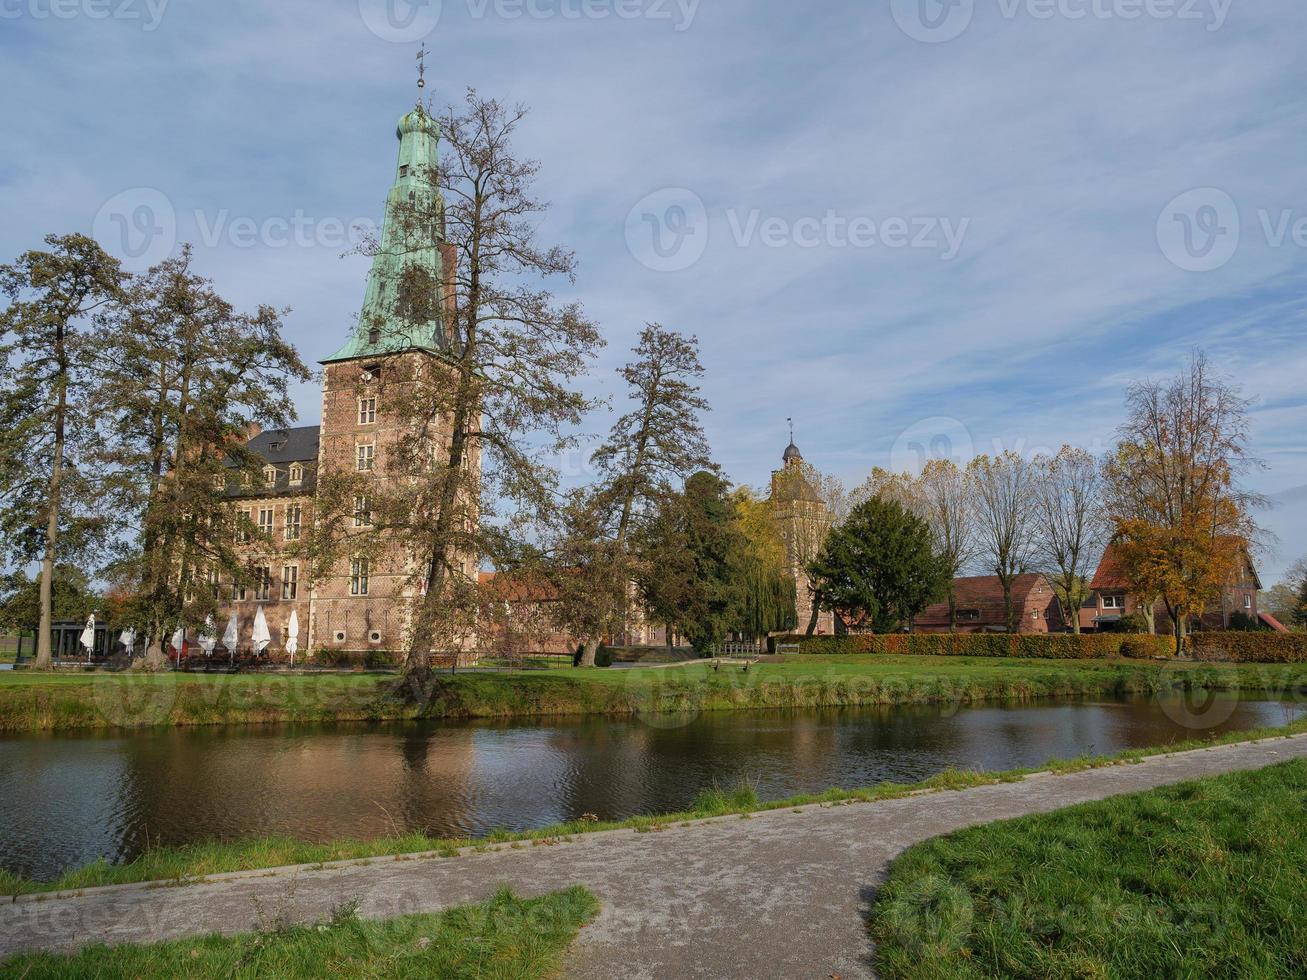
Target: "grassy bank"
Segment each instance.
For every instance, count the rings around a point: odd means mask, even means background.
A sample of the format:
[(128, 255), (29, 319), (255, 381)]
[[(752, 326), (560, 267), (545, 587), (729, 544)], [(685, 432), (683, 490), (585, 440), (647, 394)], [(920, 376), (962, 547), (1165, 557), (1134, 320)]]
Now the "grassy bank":
[(587, 715), (617, 716), (755, 708), (799, 708), (920, 703), (953, 703), (1089, 695), (1153, 694), (1180, 689), (1244, 690), (1283, 694), (1307, 686), (1307, 665), (1240, 665), (1152, 664), (1118, 660), (1055, 661), (860, 655), (796, 657), (742, 671), (732, 666), (716, 671), (702, 664), (660, 669), (561, 670), (440, 676), (422, 699), (414, 700), (395, 677), (371, 675), (145, 675), (83, 673), (39, 674), (24, 672), (0, 674), (0, 732), (287, 722), (366, 721), (415, 719), (530, 718)]
[(579, 931), (598, 912), (598, 900), (582, 888), (573, 889), (523, 901), (505, 891), (483, 904), (450, 909), (438, 914), (415, 915), (381, 921), (362, 920), (353, 904), (338, 908), (329, 920), (310, 927), (268, 923), (259, 931), (230, 938), (215, 936), (147, 945), (93, 946), (71, 955), (39, 954), (14, 958), (2, 965), (4, 975), (39, 980), (76, 977), (119, 978), (126, 980), (184, 977), (219, 978), (315, 978), (325, 976), (384, 978), (432, 977), (461, 978), (547, 977), (557, 974), (564, 953)]
[(282, 837), (226, 842), (209, 842), (151, 849), (132, 862), (118, 866), (102, 860), (48, 882), (33, 881), (0, 870), (0, 896), (78, 891), (92, 887), (147, 882), (176, 885), (198, 882), (212, 875), (295, 865), (321, 865), (337, 861), (406, 860), (422, 854), (453, 858), (469, 849), (475, 851), (498, 845), (521, 847), (553, 844), (579, 834), (624, 829), (650, 833), (683, 822), (821, 804), (833, 805), (876, 802), (922, 792), (960, 790), (982, 785), (1016, 781), (1037, 772), (1068, 773), (1109, 766), (1132, 764), (1151, 756), (1267, 738), (1275, 738), (1307, 733), (1307, 718), (1286, 727), (1235, 732), (1216, 737), (1165, 746), (1135, 749), (1117, 755), (1051, 760), (1041, 767), (994, 772), (949, 770), (915, 784), (885, 783), (865, 788), (832, 788), (820, 794), (806, 794), (775, 801), (759, 801), (751, 787), (704, 791), (689, 810), (676, 813), (638, 816), (622, 821), (579, 820), (526, 832), (493, 834), (483, 839), (438, 839), (418, 832), (361, 841), (351, 840), (317, 843)]
[(1283, 977), (1307, 975), (1307, 839), (1300, 827), (1307, 796), (1307, 761), (1300, 760), (1259, 771), (1222, 776), (960, 832), (912, 848), (897, 861), (873, 909), (872, 928), (881, 976), (909, 978), (1024, 977)]

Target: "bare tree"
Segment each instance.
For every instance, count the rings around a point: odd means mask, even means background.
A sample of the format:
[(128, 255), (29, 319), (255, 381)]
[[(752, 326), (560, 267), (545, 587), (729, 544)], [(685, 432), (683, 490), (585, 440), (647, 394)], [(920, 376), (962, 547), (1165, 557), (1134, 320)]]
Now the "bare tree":
[(975, 501), (968, 474), (949, 459), (933, 459), (926, 464), (916, 482), (917, 488), (915, 496), (921, 501), (922, 513), (931, 528), (935, 550), (949, 571), (948, 596), (950, 632), (956, 631), (956, 601), (954, 581), (977, 556), (979, 548)]
[(1080, 633), (1080, 610), (1089, 595), (1089, 578), (1105, 542), (1107, 526), (1103, 516), (1103, 489), (1099, 464), (1088, 452), (1064, 445), (1056, 456), (1041, 455), (1034, 460), (1035, 478), (1035, 514), (1038, 542), (1038, 556), (1066, 613), (1074, 633)]
[(1035, 562), (1034, 473), (1032, 465), (1017, 453), (1006, 451), (993, 458), (983, 454), (969, 464), (967, 473), (973, 487), (981, 552), (1000, 582), (1004, 597), (1007, 631), (1016, 633), (1019, 623), (1012, 593), (1016, 578), (1030, 569)]
[[(539, 164), (515, 157), (511, 143), (526, 109), (507, 107), (469, 91), (461, 108), (451, 107), (438, 123), (444, 150), (436, 170), (412, 175), (430, 192), (416, 193), (386, 218), (392, 235), (378, 247), (402, 249), (413, 254), (376, 322), (361, 325), (387, 335), (393, 353), (402, 339), (389, 335), (396, 326), (408, 336), (406, 349), (385, 362), (380, 379), (388, 412), (406, 428), (364, 491), (372, 496), (373, 518), (367, 539), (413, 557), (408, 570), (419, 595), (410, 616), (403, 670), (415, 695), (425, 695), (432, 650), (457, 645), (475, 620), (477, 566), (487, 560), (505, 571), (521, 552), (513, 546), (530, 530), (558, 519), (558, 473), (550, 461), (577, 441), (569, 433), (593, 404), (574, 385), (604, 341), (576, 302), (558, 303), (548, 291), (533, 287), (532, 279), (557, 276), (573, 282), (576, 263), (570, 250), (536, 244), (539, 216), (547, 207), (530, 194)], [(321, 474), (318, 495), (332, 502), (315, 528), (317, 565), (326, 563), (344, 547), (364, 546), (341, 529), (359, 491), (355, 474)], [(418, 258), (441, 249), (444, 281), (434, 277)], [(438, 124), (419, 107), (405, 122), (434, 134)], [(442, 348), (432, 352), (430, 324), (441, 322)]]
[(52, 592), (56, 562), (64, 562), (107, 534), (110, 526), (82, 463), (94, 444), (95, 420), (86, 405), (92, 379), (87, 351), (86, 317), (118, 296), (125, 277), (118, 262), (89, 237), (77, 234), (45, 238), (49, 251), (27, 251), (13, 264), (0, 267), (0, 286), (10, 303), (0, 316), (0, 358), (4, 367), (0, 385), (0, 520), (11, 555), (19, 562), (41, 559), (36, 668), (51, 667)]

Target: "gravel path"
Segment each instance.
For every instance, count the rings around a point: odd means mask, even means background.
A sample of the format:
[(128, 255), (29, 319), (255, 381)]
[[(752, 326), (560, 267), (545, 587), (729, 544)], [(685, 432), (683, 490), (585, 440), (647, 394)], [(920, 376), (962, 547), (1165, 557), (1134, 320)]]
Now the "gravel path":
[(736, 977), (854, 978), (873, 975), (864, 915), (893, 858), (914, 843), (970, 825), (1033, 813), (1190, 779), (1307, 757), (1307, 735), (1151, 758), (1137, 765), (1120, 766), (868, 804), (811, 807), (705, 821), (648, 833), (618, 831), (576, 836), (569, 842), (501, 848), (450, 858), (387, 859), (226, 875), (183, 887), (122, 886), (90, 890), (77, 897), (20, 899), (0, 913), (0, 957), (30, 949), (71, 950), (89, 942), (144, 942), (211, 932), (240, 933), (281, 920), (313, 921), (344, 900), (359, 899), (364, 916), (389, 917), (482, 900), (503, 884), (528, 897), (579, 882), (600, 896), (604, 911), (582, 934), (570, 956), (568, 975), (597, 978)]

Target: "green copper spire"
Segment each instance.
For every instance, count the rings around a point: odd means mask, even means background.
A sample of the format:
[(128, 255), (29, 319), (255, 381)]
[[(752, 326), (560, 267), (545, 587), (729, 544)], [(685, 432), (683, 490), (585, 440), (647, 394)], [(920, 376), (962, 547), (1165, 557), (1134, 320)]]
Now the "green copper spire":
[[(443, 200), (434, 180), (438, 152), (439, 126), (419, 105), (400, 120), (396, 131), (400, 146), (395, 182), (387, 198), (379, 249), (373, 259), (357, 330), (348, 343), (322, 364), (418, 349), (441, 352), (449, 347), (441, 310), (444, 300), (442, 259), (437, 241), (443, 236)], [(399, 317), (395, 312), (406, 278), (409, 285), (426, 275), (432, 288), (419, 290), (438, 305), (432, 317), (424, 322), (413, 322), (411, 317)]]

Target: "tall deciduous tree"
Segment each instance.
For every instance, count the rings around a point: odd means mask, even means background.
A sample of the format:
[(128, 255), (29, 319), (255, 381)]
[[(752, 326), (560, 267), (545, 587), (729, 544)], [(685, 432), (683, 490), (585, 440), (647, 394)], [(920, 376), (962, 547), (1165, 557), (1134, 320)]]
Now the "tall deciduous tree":
[(28, 251), (13, 264), (0, 266), (0, 286), (10, 303), (0, 316), (0, 359), (4, 365), (0, 386), (0, 521), (11, 559), (18, 563), (41, 560), (36, 668), (51, 667), (52, 595), (56, 562), (69, 563), (107, 535), (112, 523), (104, 515), (85, 464), (94, 442), (95, 422), (87, 407), (87, 396), (98, 381), (89, 369), (86, 318), (118, 296), (125, 278), (118, 262), (89, 237), (77, 234), (46, 237), (47, 251)]
[(908, 628), (923, 609), (946, 594), (950, 570), (932, 548), (932, 536), (928, 523), (907, 510), (898, 500), (875, 496), (854, 508), (845, 522), (830, 533), (818, 557), (807, 568), (822, 606), (849, 616), (855, 624), (884, 634)]
[(949, 572), (948, 593), (950, 632), (956, 630), (956, 602), (954, 581), (978, 554), (978, 538), (974, 494), (966, 472), (949, 459), (932, 459), (925, 465), (917, 482), (917, 496), (921, 502), (922, 512), (931, 528), (935, 551)]
[(974, 491), (977, 524), (983, 559), (998, 578), (1004, 595), (1006, 628), (1011, 634), (1018, 631), (1018, 615), (1012, 596), (1013, 585), (1017, 577), (1032, 568), (1036, 560), (1035, 484), (1033, 467), (1029, 461), (1014, 452), (1006, 451), (994, 457), (983, 455), (970, 462), (967, 473)]
[[(442, 313), (448, 346), (437, 361), (387, 361), (382, 378), (387, 410), (406, 421), (407, 433), (389, 453), (384, 476), (369, 487), (374, 509), (372, 538), (411, 555), (421, 595), (412, 614), (403, 670), (414, 695), (424, 695), (432, 650), (457, 646), (476, 610), (475, 575), (479, 561), (512, 561), (513, 547), (529, 529), (558, 520), (558, 471), (549, 461), (576, 443), (567, 433), (593, 404), (574, 385), (604, 341), (577, 302), (560, 302), (533, 283), (544, 276), (574, 281), (576, 262), (569, 249), (537, 243), (538, 219), (547, 207), (530, 192), (539, 164), (516, 156), (511, 145), (525, 108), (509, 108), (469, 91), (461, 108), (451, 107), (441, 120), (442, 154), (435, 172), (414, 175), (440, 188), (441, 195), (417, 195), (400, 217), (402, 236), (417, 254), (443, 247), (446, 282), (436, 282), (417, 261), (407, 263), (388, 312), (393, 321), (413, 325), (414, 349), (425, 349), (421, 329)], [(343, 485), (334, 493), (347, 515), (355, 492)], [(329, 518), (317, 529), (324, 545), (331, 545), (333, 523)]]
[(146, 652), (146, 666), (166, 666), (163, 641), (178, 626), (199, 624), (216, 608), (218, 596), (212, 584), (220, 575), (240, 582), (249, 576), (236, 545), (238, 531), (253, 534), (230, 504), (228, 491), (246, 479), (262, 481), (261, 461), (243, 447), (250, 426), (283, 427), (295, 418), (288, 385), (311, 377), (295, 349), (282, 336), (281, 312), (264, 305), (251, 314), (240, 313), (216, 292), (211, 281), (193, 272), (193, 250), (187, 245), (178, 256), (164, 261), (133, 282), (124, 299), (103, 317), (96, 345), (101, 381), (95, 400), (105, 423), (102, 455), (111, 468), (110, 487), (124, 512), (140, 515), (133, 525), (135, 544), (119, 567), (134, 570), (135, 612), (153, 639)]
[(1094, 565), (1101, 554), (1106, 535), (1106, 523), (1103, 517), (1102, 479), (1099, 464), (1088, 452), (1064, 445), (1056, 456), (1040, 456), (1035, 458), (1035, 516), (1039, 559), (1075, 633), (1080, 633), (1080, 609), (1089, 596), (1089, 581)]
[(698, 341), (653, 323), (646, 326), (634, 351), (636, 358), (620, 370), (634, 408), (618, 419), (604, 443), (591, 456), (617, 509), (616, 541), (619, 552), (624, 552), (632, 521), (648, 513), (693, 472), (713, 468), (708, 445), (703, 432), (701, 415), (710, 409), (697, 384), (704, 374), (698, 355)]
[(1243, 487), (1240, 479), (1258, 463), (1248, 451), (1248, 402), (1230, 382), (1216, 376), (1203, 353), (1194, 352), (1185, 371), (1169, 381), (1146, 381), (1133, 384), (1126, 395), (1127, 420), (1120, 428), (1121, 441), (1105, 472), (1117, 555), (1132, 586), (1140, 594), (1161, 596), (1172, 621), (1177, 653), (1182, 653), (1188, 620), (1216, 599), (1239, 571), (1258, 532), (1250, 511), (1261, 499)]

